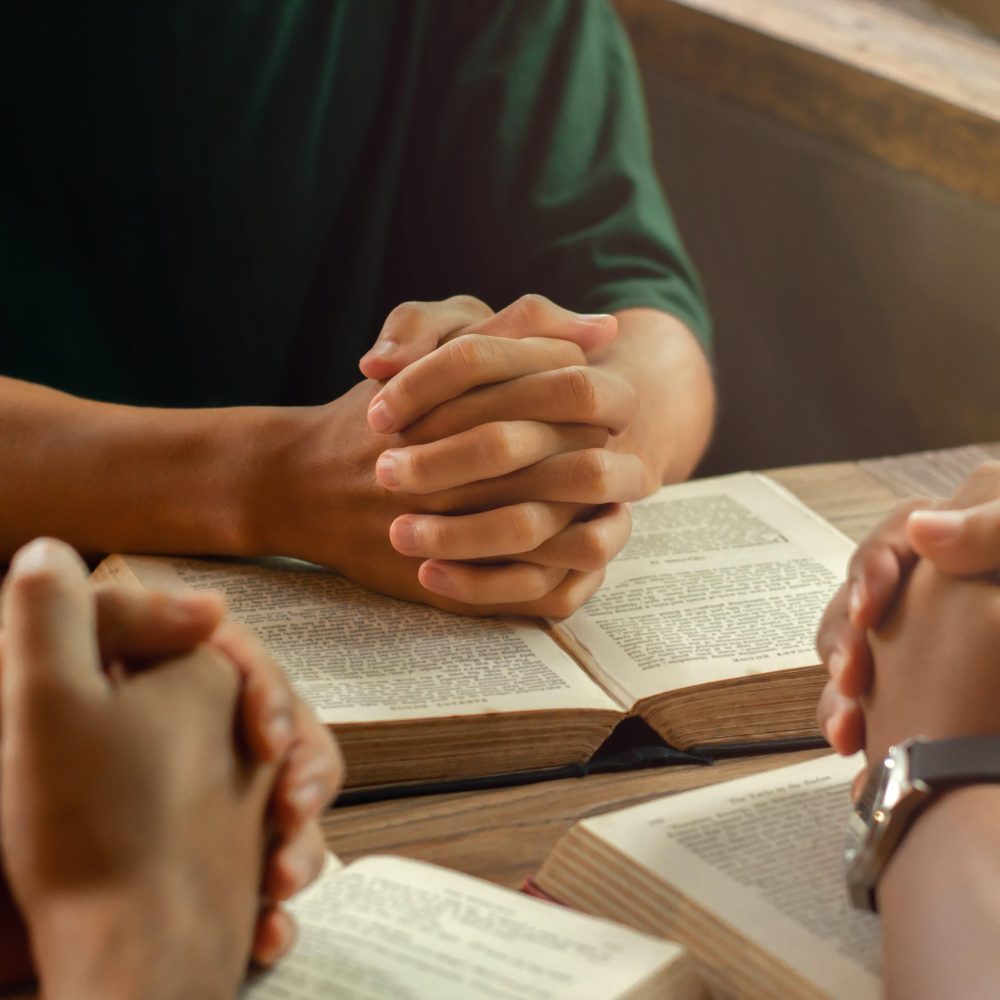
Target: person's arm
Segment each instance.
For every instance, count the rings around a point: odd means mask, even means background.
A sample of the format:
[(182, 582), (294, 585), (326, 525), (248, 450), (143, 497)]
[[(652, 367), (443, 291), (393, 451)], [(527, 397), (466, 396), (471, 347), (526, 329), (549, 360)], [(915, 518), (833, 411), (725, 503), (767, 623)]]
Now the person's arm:
[[(995, 995), (1000, 973), (1000, 786), (982, 785), (946, 792), (914, 820), (875, 888), (883, 925), (883, 948), (888, 996), (914, 1000), (944, 996), (983, 997)], [(872, 669), (871, 685), (858, 702), (863, 713), (862, 737), (868, 762), (883, 760), (888, 748), (914, 736), (932, 740), (969, 736), (1000, 735), (1000, 588), (994, 575), (967, 579), (955, 578), (922, 559), (913, 569), (884, 622), (869, 634)]]
[(49, 388), (0, 376), (0, 466), (5, 470), (0, 509), (0, 563), (9, 559), (18, 547), (41, 535), (59, 536), (84, 553), (124, 551), (237, 554), (246, 549), (255, 478), (261, 474), (253, 465), (254, 442), (276, 412), (267, 408), (167, 410), (116, 405), (81, 399)]
[(878, 896), (882, 922), (886, 995), (913, 1000), (953, 996), (973, 1000), (995, 997), (1000, 971), (1000, 787), (983, 785), (956, 790), (944, 796), (919, 818), (888, 865), (880, 881)]

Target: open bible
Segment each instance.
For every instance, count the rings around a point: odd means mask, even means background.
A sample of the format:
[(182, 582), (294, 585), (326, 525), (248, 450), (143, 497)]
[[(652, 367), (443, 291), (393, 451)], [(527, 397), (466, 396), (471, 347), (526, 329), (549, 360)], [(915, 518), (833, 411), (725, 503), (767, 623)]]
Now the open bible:
[(605, 585), (580, 611), (559, 625), (521, 620), (464, 618), (377, 595), (333, 573), (293, 560), (240, 561), (112, 555), (95, 570), (95, 578), (147, 587), (213, 589), (225, 594), (232, 618), (253, 628), (286, 670), (294, 687), (336, 732), (347, 762), (348, 787), (448, 781), (545, 769), (587, 761), (621, 720), (638, 715), (670, 745), (683, 749), (760, 743), (818, 736), (813, 713), (824, 675), (812, 646), (820, 613), (843, 576), (853, 543), (779, 486), (762, 476), (745, 473), (667, 487), (633, 507), (634, 531), (628, 545), (608, 569)]
[(808, 762), (671, 796), (579, 822), (559, 841), (528, 888), (534, 893), (682, 944), (696, 961), (704, 981), (718, 997), (842, 998), (848, 1000), (875, 1000), (881, 996), (880, 936), (877, 916), (850, 907), (841, 862), (851, 782), (862, 760), (825, 756)]
[(374, 855), (339, 869), (334, 858), (318, 882), (289, 905), (300, 927), (294, 951), (273, 970), (253, 977), (242, 993), (243, 1000), (399, 1000), (626, 1000), (652, 1000), (657, 997), (701, 1000), (705, 995), (693, 963), (680, 946), (595, 918), (534, 900), (520, 893), (422, 862)]

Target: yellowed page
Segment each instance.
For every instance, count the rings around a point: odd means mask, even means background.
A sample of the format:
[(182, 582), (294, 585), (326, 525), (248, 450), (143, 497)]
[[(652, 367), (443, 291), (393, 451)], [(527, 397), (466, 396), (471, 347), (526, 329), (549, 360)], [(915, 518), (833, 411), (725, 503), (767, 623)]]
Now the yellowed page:
[(560, 708), (622, 710), (563, 650), (536, 626), (509, 620), (465, 618), (377, 595), (331, 572), (290, 560), (274, 560), (268, 565), (173, 558), (128, 556), (126, 561), (144, 587), (219, 591), (226, 596), (232, 619), (252, 627), (285, 669), (294, 687), (328, 725), (347, 723)]
[(833, 997), (848, 1000), (874, 1000), (881, 995), (879, 922), (876, 916), (853, 909), (849, 904), (842, 865), (850, 784), (863, 761), (829, 756), (785, 768), (680, 794), (584, 821), (581, 825), (714, 914), (808, 980), (817, 983)]
[(334, 997), (376, 1000), (607, 1000), (625, 996), (675, 960), (688, 961), (679, 946), (447, 870), (416, 861), (377, 856), (364, 859), (324, 878), (291, 905), (301, 927), (298, 942), (291, 956), (271, 973), (261, 976), (244, 991), (244, 1000), (329, 1000)]
[(571, 634), (571, 648), (583, 647), (586, 663), (601, 683), (627, 704), (661, 692), (774, 670), (815, 664), (814, 635), (821, 613), (844, 575), (854, 544), (772, 480), (756, 474), (744, 473), (669, 486), (633, 507), (634, 532), (627, 546), (609, 567), (604, 587), (561, 627)]

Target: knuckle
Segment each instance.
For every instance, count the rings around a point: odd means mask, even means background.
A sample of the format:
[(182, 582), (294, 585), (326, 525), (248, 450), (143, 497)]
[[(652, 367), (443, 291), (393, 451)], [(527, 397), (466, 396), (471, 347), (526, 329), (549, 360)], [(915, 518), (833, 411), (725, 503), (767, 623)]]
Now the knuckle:
[(522, 440), (522, 435), (514, 425), (507, 423), (494, 423), (483, 428), (483, 438), (482, 445), (484, 453), (492, 466), (508, 466), (514, 461), (521, 450)]
[(433, 463), (430, 459), (424, 447), (416, 447), (408, 450), (405, 461), (399, 463), (401, 474), (400, 479), (404, 484), (415, 488), (423, 484)]
[(387, 318), (386, 325), (409, 327), (422, 321), (426, 312), (426, 304), (415, 301), (407, 301), (398, 305), (391, 310)]
[(606, 526), (598, 522), (586, 524), (583, 529), (579, 550), (579, 556), (582, 570), (594, 571), (603, 569), (612, 557), (612, 546)]
[(515, 304), (515, 309), (520, 319), (529, 324), (539, 321), (551, 308), (551, 302), (545, 297), (536, 293), (527, 293), (518, 298)]
[(605, 575), (603, 569), (595, 572), (577, 575), (568, 586), (562, 587), (550, 596), (545, 614), (549, 617), (560, 619), (568, 617), (577, 611), (603, 582)]
[(459, 309), (469, 313), (486, 316), (491, 315), (493, 311), (487, 304), (477, 297), (465, 294), (460, 294), (453, 297), (449, 300), (450, 304)]
[(546, 617), (550, 617), (556, 619), (563, 619), (568, 617), (576, 611), (580, 605), (579, 602), (573, 600), (569, 594), (565, 592), (560, 592), (559, 594), (551, 596), (546, 602), (544, 613)]
[(449, 359), (453, 366), (461, 373), (473, 376), (477, 376), (489, 368), (495, 356), (495, 349), (490, 338), (475, 334), (467, 334), (457, 338), (448, 344)]
[(561, 378), (564, 392), (573, 408), (574, 413), (585, 420), (591, 418), (597, 413), (599, 405), (598, 390), (590, 370), (581, 366), (574, 365), (561, 371)]
[(532, 567), (531, 571), (523, 581), (522, 598), (529, 600), (539, 600), (552, 591), (553, 585), (550, 573), (541, 567)]
[(611, 471), (608, 455), (604, 449), (593, 448), (583, 450), (575, 454), (570, 475), (570, 482), (582, 498), (594, 502), (602, 502), (609, 489)]
[(444, 557), (454, 546), (454, 534), (453, 523), (450, 518), (433, 518), (425, 521), (421, 533), (424, 546), (426, 551), (438, 557)]
[(506, 533), (515, 551), (524, 552), (536, 548), (540, 541), (540, 527), (538, 517), (534, 507), (525, 505), (508, 509), (506, 516)]

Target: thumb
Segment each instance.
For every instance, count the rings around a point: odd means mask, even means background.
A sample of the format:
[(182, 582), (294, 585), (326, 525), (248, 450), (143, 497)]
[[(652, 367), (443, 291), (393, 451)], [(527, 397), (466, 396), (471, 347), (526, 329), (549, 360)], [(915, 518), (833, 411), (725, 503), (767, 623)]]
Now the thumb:
[(907, 535), (914, 550), (945, 572), (962, 577), (997, 571), (1000, 567), (1000, 499), (961, 510), (927, 510), (912, 512), (907, 523)]
[(42, 538), (23, 547), (13, 559), (0, 599), (3, 627), (3, 649), (2, 696), (0, 700), (5, 712), (37, 697), (48, 701), (61, 692), (71, 691), (88, 695), (108, 690), (102, 671), (97, 642), (94, 598), (88, 582), (86, 567), (74, 550), (62, 542)]
[(445, 339), (492, 315), (492, 310), (483, 302), (471, 296), (456, 296), (439, 302), (406, 302), (394, 308), (387, 318), (374, 345), (361, 359), (359, 365), (362, 375), (375, 380), (386, 380), (397, 374), (409, 365), (435, 350)]

